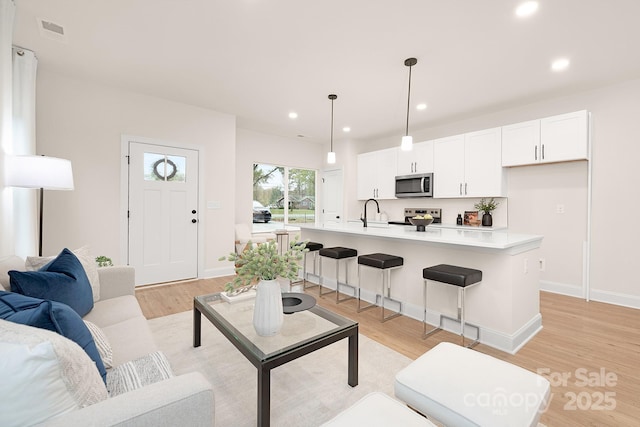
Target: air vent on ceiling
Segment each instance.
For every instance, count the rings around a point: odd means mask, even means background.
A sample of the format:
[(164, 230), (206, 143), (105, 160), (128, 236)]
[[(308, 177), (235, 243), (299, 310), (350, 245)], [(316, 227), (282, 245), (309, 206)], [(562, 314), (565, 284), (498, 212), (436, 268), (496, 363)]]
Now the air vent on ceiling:
[(38, 23), (38, 27), (40, 31), (41, 36), (45, 38), (65, 43), (67, 43), (67, 37), (63, 26), (52, 21), (47, 19), (37, 18)]

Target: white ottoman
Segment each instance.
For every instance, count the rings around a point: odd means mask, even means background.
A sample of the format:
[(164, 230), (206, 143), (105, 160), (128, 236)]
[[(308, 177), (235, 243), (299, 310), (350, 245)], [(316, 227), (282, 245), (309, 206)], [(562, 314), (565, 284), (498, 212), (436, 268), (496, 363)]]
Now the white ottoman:
[(414, 409), (448, 426), (524, 427), (537, 425), (541, 413), (546, 407), (550, 391), (550, 384), (545, 378), (519, 367), (473, 350), (450, 343), (443, 342), (434, 347), (397, 374), (395, 382), (395, 395)]
[(339, 414), (331, 420), (321, 426), (328, 427), (351, 427), (356, 426), (379, 427), (399, 426), (406, 427), (436, 427), (433, 423), (396, 400), (381, 392), (372, 392), (361, 399), (350, 407)]

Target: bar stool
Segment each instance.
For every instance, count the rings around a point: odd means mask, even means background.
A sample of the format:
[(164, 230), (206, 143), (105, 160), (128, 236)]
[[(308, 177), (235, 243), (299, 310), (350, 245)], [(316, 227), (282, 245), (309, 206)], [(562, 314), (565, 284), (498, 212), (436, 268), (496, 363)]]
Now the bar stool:
[(322, 292), (323, 282), (324, 278), (322, 274), (323, 258), (331, 258), (336, 260), (336, 304), (353, 298), (355, 297), (351, 296), (346, 298), (340, 299), (339, 295), (340, 283), (339, 277), (340, 265), (340, 261), (344, 259), (345, 265), (345, 282), (342, 284), (353, 289), (355, 296), (356, 289), (354, 286), (348, 284), (349, 276), (348, 267), (349, 261), (357, 256), (357, 250), (351, 248), (339, 247), (333, 247), (329, 248), (323, 248), (319, 250), (320, 259), (319, 266), (319, 296), (325, 295), (334, 291)]
[[(462, 346), (464, 346), (464, 336), (465, 322), (464, 307), (465, 293), (466, 289), (481, 282), (482, 278), (482, 271), (468, 268), (445, 264), (441, 264), (423, 269), (424, 287), (424, 328), (423, 339), (436, 332), (442, 329), (442, 317), (460, 321), (460, 333), (462, 340)], [(438, 326), (427, 332), (427, 280), (432, 280), (438, 282), (458, 287), (458, 307), (457, 320), (442, 314), (441, 313)], [(477, 335), (475, 340), (466, 347), (470, 348), (474, 346), (479, 342), (480, 329), (474, 325), (469, 325), (477, 329)]]
[[(318, 251), (323, 248), (323, 243), (314, 242), (308, 241), (310, 242), (306, 242), (305, 248), (306, 250), (303, 255), (303, 277), (301, 281), (303, 282), (303, 290), (308, 288), (312, 288), (318, 286), (318, 284), (315, 284), (307, 286), (307, 279), (308, 275), (307, 270), (307, 253), (313, 253), (313, 270), (312, 275), (317, 276), (316, 272), (316, 268)], [(305, 242), (297, 242), (298, 246), (299, 245)], [(299, 280), (292, 283), (292, 284), (301, 282)], [(291, 244), (292, 248), (295, 243), (294, 243)]]
[[(402, 310), (402, 302), (391, 298), (390, 296), (391, 282), (391, 270), (402, 267), (403, 263), (402, 257), (381, 253), (374, 253), (372, 254), (362, 255), (358, 257), (358, 276), (359, 280), (358, 287), (358, 302), (357, 311), (360, 312), (369, 308), (376, 307), (379, 296), (381, 300), (382, 317), (380, 322), (384, 322), (400, 315)], [(361, 266), (375, 268), (381, 271), (382, 277), (382, 292), (376, 295), (375, 304), (370, 304), (361, 308), (360, 286), (361, 272)], [(398, 311), (391, 315), (385, 317), (385, 309), (384, 305), (385, 299), (398, 303), (399, 307)], [(386, 297), (385, 295), (386, 288)]]

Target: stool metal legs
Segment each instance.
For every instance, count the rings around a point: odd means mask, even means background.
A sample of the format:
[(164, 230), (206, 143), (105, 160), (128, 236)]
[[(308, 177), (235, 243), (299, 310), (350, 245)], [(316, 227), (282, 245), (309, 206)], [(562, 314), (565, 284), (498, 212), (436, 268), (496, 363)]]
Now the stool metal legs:
[[(322, 272), (323, 258), (328, 258), (321, 255), (319, 265), (319, 276), (320, 274), (319, 283), (319, 296), (322, 296), (331, 293), (331, 292), (336, 292), (336, 303), (340, 303), (352, 299), (356, 297), (356, 287), (348, 284), (349, 276), (349, 260), (353, 259), (353, 257), (347, 258), (336, 259), (336, 290), (334, 291), (333, 290), (325, 292), (322, 291), (323, 284), (324, 278)], [(340, 285), (351, 287), (354, 291), (354, 296), (349, 296), (345, 298), (340, 299)], [(340, 277), (340, 263), (341, 259), (345, 261), (345, 282), (341, 283), (339, 279)]]
[[(402, 302), (394, 299), (390, 297), (391, 271), (392, 270), (400, 267), (390, 267), (392, 268), (381, 269), (380, 271), (382, 275), (382, 289), (380, 294), (376, 294), (376, 299), (374, 304), (369, 304), (365, 306), (361, 306), (361, 294), (360, 296), (361, 288), (360, 283), (358, 283), (358, 292), (357, 299), (358, 297), (357, 313), (377, 306), (379, 296), (382, 303), (380, 303), (381, 309), (381, 322), (385, 322), (393, 318), (400, 316), (402, 311)], [(384, 307), (385, 300), (393, 301), (399, 305), (398, 311), (385, 317), (385, 305)], [(361, 274), (361, 263), (358, 266), (358, 276), (360, 282)]]
[[(466, 326), (464, 304), (466, 289), (472, 286), (475, 286), (475, 284), (464, 287), (458, 287), (458, 297), (457, 318), (455, 319), (440, 313), (438, 326), (431, 329), (432, 330), (427, 331), (427, 292), (428, 282), (425, 278), (424, 283), (424, 302), (423, 331), (423, 339), (425, 339), (432, 334), (443, 329), (442, 326), (442, 317), (460, 321), (460, 327), (461, 345), (465, 347), (465, 340), (464, 331)], [(468, 325), (477, 329), (476, 339), (466, 346), (467, 348), (471, 348), (479, 343), (480, 329), (474, 325)]]
[[(317, 284), (307, 285), (307, 279), (308, 275), (307, 270), (307, 256), (308, 252), (305, 252), (303, 256), (303, 290), (308, 288), (312, 288), (320, 285)], [(313, 274), (314, 276), (316, 272), (317, 256), (318, 252), (317, 251), (313, 251)]]
[[(358, 276), (357, 303), (357, 311), (358, 313), (363, 311), (378, 306), (375, 304), (369, 304), (365, 306), (361, 306), (361, 283), (360, 283), (362, 275), (361, 272), (361, 264), (358, 264)], [(376, 304), (377, 302), (377, 294), (376, 296)]]

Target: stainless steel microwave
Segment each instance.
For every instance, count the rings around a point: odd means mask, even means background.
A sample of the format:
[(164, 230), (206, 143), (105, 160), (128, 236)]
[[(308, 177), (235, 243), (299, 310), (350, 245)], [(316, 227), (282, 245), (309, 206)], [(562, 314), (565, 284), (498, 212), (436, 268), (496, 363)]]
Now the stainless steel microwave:
[(408, 198), (429, 197), (433, 197), (433, 173), (424, 173), (422, 174), (416, 174), (400, 176), (396, 176), (395, 181), (395, 196), (398, 198)]

